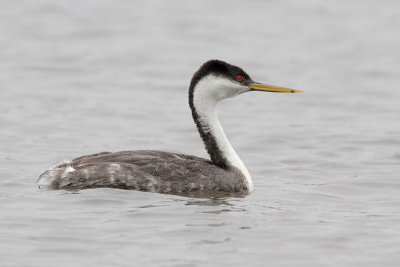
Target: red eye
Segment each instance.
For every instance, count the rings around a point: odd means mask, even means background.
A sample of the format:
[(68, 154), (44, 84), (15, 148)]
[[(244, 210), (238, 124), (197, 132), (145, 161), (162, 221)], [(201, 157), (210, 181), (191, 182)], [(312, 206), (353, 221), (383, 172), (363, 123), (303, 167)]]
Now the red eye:
[(242, 81), (243, 80), (242, 76), (239, 75), (239, 77), (238, 75), (236, 79), (239, 81)]

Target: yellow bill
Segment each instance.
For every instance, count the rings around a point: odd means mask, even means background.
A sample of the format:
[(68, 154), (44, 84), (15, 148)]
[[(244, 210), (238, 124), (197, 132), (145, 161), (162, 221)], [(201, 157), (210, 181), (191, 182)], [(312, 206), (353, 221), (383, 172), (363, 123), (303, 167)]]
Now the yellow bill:
[(253, 83), (248, 85), (247, 85), (251, 90), (258, 91), (278, 92), (281, 93), (300, 93), (304, 91), (292, 89), (269, 85), (257, 83)]

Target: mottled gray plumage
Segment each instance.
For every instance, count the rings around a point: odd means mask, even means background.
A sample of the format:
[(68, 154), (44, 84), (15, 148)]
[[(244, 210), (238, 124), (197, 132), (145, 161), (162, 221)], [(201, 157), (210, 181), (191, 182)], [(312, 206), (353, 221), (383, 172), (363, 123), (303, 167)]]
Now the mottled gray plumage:
[[(80, 189), (105, 187), (127, 189), (165, 193), (178, 193), (202, 191), (203, 192), (220, 192), (247, 193), (247, 187), (244, 182), (244, 178), (241, 172), (233, 166), (227, 169), (223, 169), (215, 165), (211, 161), (197, 157), (176, 153), (142, 150), (144, 151), (126, 151), (113, 153), (107, 152), (84, 156), (75, 159), (67, 163), (62, 163), (43, 173), (39, 179), (43, 178), (50, 181), (49, 188), (54, 189)], [(67, 171), (71, 166), (75, 170)]]

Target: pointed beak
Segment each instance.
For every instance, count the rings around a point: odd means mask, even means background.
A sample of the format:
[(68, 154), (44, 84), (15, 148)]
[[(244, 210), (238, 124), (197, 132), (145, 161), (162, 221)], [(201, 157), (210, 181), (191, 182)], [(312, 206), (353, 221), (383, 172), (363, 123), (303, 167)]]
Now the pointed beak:
[(300, 93), (304, 91), (287, 88), (286, 88), (270, 85), (263, 84), (257, 83), (249, 83), (251, 84), (247, 85), (251, 90), (252, 91), (264, 91), (269, 92), (288, 93)]

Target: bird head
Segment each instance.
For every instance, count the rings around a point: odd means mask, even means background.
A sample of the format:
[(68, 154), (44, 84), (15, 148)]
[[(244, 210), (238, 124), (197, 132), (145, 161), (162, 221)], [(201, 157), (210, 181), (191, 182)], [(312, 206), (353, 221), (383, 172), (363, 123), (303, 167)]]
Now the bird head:
[(207, 101), (213, 101), (217, 102), (226, 98), (229, 98), (246, 92), (253, 91), (275, 92), (282, 93), (298, 93), (303, 91), (258, 83), (252, 80), (252, 78), (241, 68), (219, 60), (210, 60), (203, 64), (193, 76), (190, 85), (189, 94), (193, 96), (195, 90), (197, 97)]

